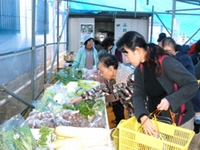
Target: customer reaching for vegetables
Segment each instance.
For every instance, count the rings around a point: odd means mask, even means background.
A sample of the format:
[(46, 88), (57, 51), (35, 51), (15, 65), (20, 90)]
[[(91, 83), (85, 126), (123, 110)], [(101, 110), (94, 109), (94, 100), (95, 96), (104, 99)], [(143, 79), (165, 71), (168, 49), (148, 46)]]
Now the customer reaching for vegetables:
[(132, 66), (128, 66), (122, 63), (119, 63), (117, 57), (113, 55), (106, 53), (107, 54), (102, 54), (101, 58), (100, 56), (98, 67), (101, 73), (101, 76), (105, 79), (104, 82), (97, 86), (83, 93), (82, 93), (80, 97), (77, 97), (71, 98), (72, 103), (76, 103), (81, 101), (84, 100), (90, 100), (105, 96), (107, 96), (111, 94), (113, 94), (117, 101), (118, 99), (127, 110), (129, 114), (129, 116), (133, 116), (134, 111), (131, 98), (133, 93), (134, 85), (133, 87), (134, 77), (134, 69)]

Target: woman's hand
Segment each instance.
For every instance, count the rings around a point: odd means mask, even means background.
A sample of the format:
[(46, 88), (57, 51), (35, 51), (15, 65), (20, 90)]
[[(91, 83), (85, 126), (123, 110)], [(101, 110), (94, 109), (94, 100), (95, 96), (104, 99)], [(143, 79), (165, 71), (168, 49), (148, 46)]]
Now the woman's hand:
[(77, 103), (81, 101), (82, 101), (82, 97), (74, 97), (76, 98), (71, 98), (72, 103)]
[(140, 118), (143, 129), (145, 133), (150, 135), (151, 136), (157, 137), (159, 133), (158, 134), (158, 129), (156, 128), (148, 117), (149, 116), (144, 116)]
[(160, 103), (160, 104), (157, 105), (157, 109), (162, 110), (168, 110), (169, 106), (170, 106), (169, 101), (165, 98), (163, 98)]

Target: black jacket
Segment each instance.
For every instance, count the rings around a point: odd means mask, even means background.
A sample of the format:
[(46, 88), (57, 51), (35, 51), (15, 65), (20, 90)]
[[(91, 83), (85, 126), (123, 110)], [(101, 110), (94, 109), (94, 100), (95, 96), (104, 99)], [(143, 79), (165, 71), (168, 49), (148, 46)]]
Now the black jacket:
[[(180, 115), (181, 109), (180, 111), (180, 106), (184, 103), (186, 104), (186, 108), (187, 112), (183, 118), (181, 125), (182, 124), (190, 120), (195, 114), (192, 103), (190, 100), (196, 93), (198, 89), (198, 85), (197, 81), (193, 75), (187, 71), (183, 65), (178, 61), (172, 57), (167, 57), (163, 60), (162, 65), (164, 71), (163, 75), (157, 78), (160, 83), (168, 94), (165, 98), (169, 101), (171, 110), (176, 113), (176, 124), (178, 121), (178, 119)], [(143, 73), (138, 66), (135, 70), (135, 77), (133, 99), (132, 97), (135, 114), (135, 115), (139, 122), (141, 116), (146, 114), (148, 116), (149, 112), (145, 107), (145, 103), (146, 95), (144, 89), (144, 84)], [(175, 83), (178, 85), (178, 89), (175, 93), (174, 88), (174, 84)], [(153, 84), (152, 87), (153, 89)]]

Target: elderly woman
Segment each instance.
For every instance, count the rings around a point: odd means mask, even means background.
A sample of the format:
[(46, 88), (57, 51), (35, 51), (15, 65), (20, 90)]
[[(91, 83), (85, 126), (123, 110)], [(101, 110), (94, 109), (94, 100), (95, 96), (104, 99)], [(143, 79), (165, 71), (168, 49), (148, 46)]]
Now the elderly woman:
[(75, 59), (74, 60), (73, 64), (72, 65), (73, 68), (77, 68), (80, 69), (84, 68), (89, 69), (93, 69), (93, 67), (97, 67), (98, 63), (98, 55), (97, 51), (94, 47), (94, 38), (89, 35), (86, 35), (84, 38), (84, 46), (83, 46), (79, 49)]
[(88, 91), (83, 93), (80, 97), (71, 98), (72, 103), (76, 103), (81, 101), (83, 100), (94, 99), (112, 94), (114, 95), (115, 99), (120, 101), (122, 104), (127, 110), (129, 114), (129, 116), (133, 116), (134, 111), (131, 99), (133, 92), (133, 88), (134, 78), (133, 73), (134, 71), (132, 67), (124, 65), (124, 64), (118, 62), (118, 59), (113, 55), (109, 54), (105, 54), (100, 57), (100, 61), (99, 62), (98, 67), (104, 79), (105, 79), (104, 82), (92, 89)]

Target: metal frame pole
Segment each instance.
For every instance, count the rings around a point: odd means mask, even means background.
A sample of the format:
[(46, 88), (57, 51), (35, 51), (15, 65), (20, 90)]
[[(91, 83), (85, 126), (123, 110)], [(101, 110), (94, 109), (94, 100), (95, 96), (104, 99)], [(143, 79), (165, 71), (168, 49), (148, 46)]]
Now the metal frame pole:
[(153, 30), (153, 25), (154, 11), (154, 6), (152, 6), (152, 13), (151, 20), (151, 24), (150, 37), (150, 42), (152, 42), (152, 38)]
[(34, 97), (34, 73), (35, 65), (34, 67), (35, 61), (35, 19), (36, 21), (35, 17), (35, 13), (36, 1), (34, 0), (32, 0), (32, 41), (31, 46), (32, 44), (31, 51), (31, 98), (33, 101)]
[(171, 36), (172, 36), (170, 32), (165, 25), (158, 15), (159, 14), (155, 14), (162, 24), (166, 30), (169, 34)]
[[(180, 9), (176, 10), (178, 9), (174, 10), (177, 12), (178, 11), (187, 11), (196, 10), (200, 10), (200, 8), (193, 8), (191, 9)], [(164, 12), (171, 12), (173, 10), (167, 10)]]
[(46, 31), (47, 22), (46, 18), (47, 12), (47, 0), (44, 0), (44, 84), (46, 82), (47, 74), (46, 70), (47, 66), (46, 64), (47, 58), (46, 59), (47, 54), (46, 49), (47, 51), (47, 44), (46, 46), (47, 42), (46, 43), (47, 39), (45, 38), (47, 38)]
[[(60, 26), (59, 21), (59, 9), (60, 5), (59, 7), (60, 1), (58, 0), (57, 3), (57, 46), (58, 48), (60, 46), (59, 41), (60, 43), (59, 38), (60, 40), (59, 33), (59, 24)], [(59, 67), (59, 48), (57, 50), (57, 70)]]
[(56, 56), (57, 52), (58, 54), (60, 42), (65, 26), (64, 25), (66, 24), (68, 17), (69, 16), (66, 16), (63, 27), (62, 28), (61, 33), (58, 39), (58, 43), (55, 51), (53, 60), (51, 66), (49, 75), (46, 83), (49, 83), (50, 81), (51, 76), (54, 64)]
[(191, 37), (193, 37), (200, 31), (200, 27), (187, 41), (182, 45), (184, 45), (189, 41), (193, 38)]
[(137, 4), (137, 0), (135, 0), (135, 5), (134, 14), (134, 18), (136, 18), (136, 12), (137, 14), (136, 10), (137, 12), (137, 6), (136, 8)]
[(172, 17), (171, 30), (171, 37), (173, 37), (174, 24), (175, 14), (176, 4), (176, 0), (173, 0), (172, 5)]
[(29, 107), (34, 108), (34, 106), (26, 100), (20, 97), (16, 94), (12, 92), (12, 91), (5, 87), (7, 86), (3, 85), (5, 86), (1, 85), (0, 86), (0, 90), (3, 92), (5, 92), (9, 94), (15, 98), (19, 101), (28, 106)]
[(118, 9), (126, 11), (126, 9), (122, 8), (109, 6), (98, 4), (91, 3), (78, 1), (74, 0), (62, 0), (65, 1), (77, 3), (85, 4), (97, 6), (111, 8)]
[(68, 17), (66, 25), (66, 50), (69, 51), (69, 15), (70, 11), (69, 6), (69, 2), (67, 2), (67, 13)]

